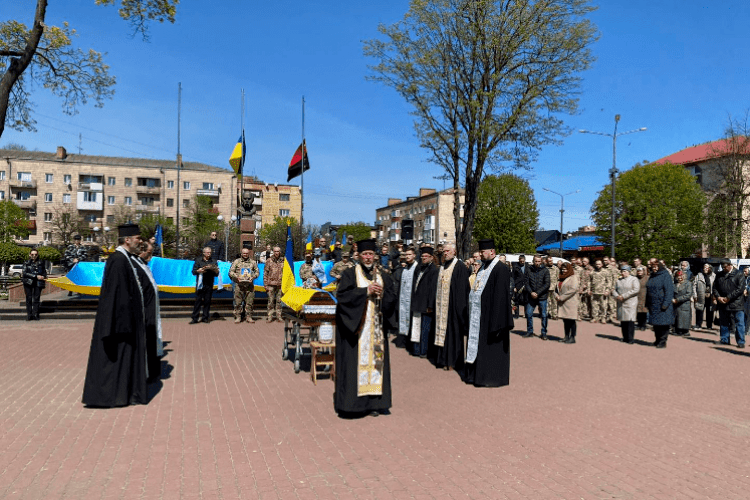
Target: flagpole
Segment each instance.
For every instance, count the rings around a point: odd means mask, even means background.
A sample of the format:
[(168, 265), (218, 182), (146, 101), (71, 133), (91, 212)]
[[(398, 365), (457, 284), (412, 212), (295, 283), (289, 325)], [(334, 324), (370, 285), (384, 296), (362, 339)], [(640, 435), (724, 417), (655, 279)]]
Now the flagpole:
[(180, 183), (181, 159), (180, 138), (181, 134), (180, 130), (181, 114), (181, 82), (178, 82), (178, 105), (177, 128), (177, 195), (176, 218), (176, 258), (180, 260), (180, 234), (179, 230), (180, 226)]
[(304, 175), (305, 155), (306, 151), (305, 140), (305, 99), (303, 94), (302, 99), (302, 148), (301, 171), (301, 184), (300, 188), (301, 194), (301, 205), (300, 224), (303, 229), (304, 225)]

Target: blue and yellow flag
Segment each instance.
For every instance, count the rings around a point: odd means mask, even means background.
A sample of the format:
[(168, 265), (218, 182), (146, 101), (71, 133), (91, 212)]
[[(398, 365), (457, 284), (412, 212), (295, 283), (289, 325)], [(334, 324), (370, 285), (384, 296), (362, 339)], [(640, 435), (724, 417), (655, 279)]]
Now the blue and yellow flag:
[(237, 142), (229, 159), (229, 162), (238, 178), (240, 180), (242, 179), (244, 163), (245, 163), (246, 151), (245, 138), (243, 129), (240, 137)]
[(155, 242), (156, 246), (158, 246), (160, 250), (160, 256), (164, 257), (163, 248), (163, 236), (162, 227), (161, 225), (157, 225), (156, 230), (154, 237), (155, 237)]
[(282, 277), (282, 293), (286, 293), (295, 283), (293, 252), (293, 244), (290, 225), (287, 221), (287, 238), (285, 254), (285, 260)]

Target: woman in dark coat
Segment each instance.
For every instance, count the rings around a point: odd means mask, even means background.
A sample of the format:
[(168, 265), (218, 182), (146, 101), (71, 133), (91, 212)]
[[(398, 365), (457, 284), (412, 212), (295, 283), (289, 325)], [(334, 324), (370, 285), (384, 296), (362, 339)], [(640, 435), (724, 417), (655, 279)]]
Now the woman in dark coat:
[(646, 306), (647, 284), (649, 276), (645, 267), (643, 266), (639, 266), (636, 271), (636, 276), (639, 281), (640, 287), (638, 295), (638, 301), (636, 318), (637, 326), (640, 331), (646, 330), (647, 319), (648, 315), (648, 309)]
[(22, 273), (22, 278), (26, 301), (27, 321), (39, 320), (39, 308), (41, 291), (46, 285), (47, 272), (43, 261), (39, 260), (39, 255), (38, 250), (32, 249), (29, 255), (29, 259), (24, 263)]
[(673, 309), (674, 289), (673, 279), (663, 264), (659, 261), (652, 258), (649, 262), (652, 272), (646, 285), (647, 290), (646, 305), (649, 311), (649, 323), (654, 326), (655, 338), (654, 345), (658, 348), (666, 348), (667, 339), (670, 327), (674, 322), (674, 313)]
[(693, 286), (687, 279), (686, 273), (681, 270), (676, 272), (677, 283), (674, 290), (674, 297), (673, 301), (675, 312), (675, 334), (682, 336), (690, 336), (689, 331), (691, 324), (692, 315), (691, 306), (691, 299), (693, 295)]

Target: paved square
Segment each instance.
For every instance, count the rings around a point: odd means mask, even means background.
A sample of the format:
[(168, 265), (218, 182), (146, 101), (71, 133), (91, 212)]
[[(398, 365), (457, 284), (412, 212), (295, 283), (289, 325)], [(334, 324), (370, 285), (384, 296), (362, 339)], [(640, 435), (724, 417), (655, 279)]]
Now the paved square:
[[(392, 347), (393, 414), (354, 420), (337, 419), (332, 406), (333, 384), (322, 377), (315, 387), (305, 371), (295, 375), (291, 361), (281, 360), (282, 326), (278, 323), (234, 324), (229, 320), (191, 326), (186, 321), (166, 320), (164, 336), (169, 343), (167, 378), (149, 405), (107, 410), (85, 409), (80, 402), (92, 322), (37, 322), (2, 322), (0, 333), (0, 498), (19, 499), (201, 498), (205, 499), (458, 498), (662, 499), (683, 498), (750, 499), (750, 352), (715, 345), (716, 331), (687, 338), (670, 337), (667, 350), (618, 342), (619, 327), (580, 323), (577, 345), (511, 336), (511, 386), (498, 389), (480, 389), (464, 385), (455, 373), (439, 370)], [(562, 322), (550, 321), (550, 335), (562, 337)], [(653, 341), (653, 332), (635, 332), (639, 340)]]

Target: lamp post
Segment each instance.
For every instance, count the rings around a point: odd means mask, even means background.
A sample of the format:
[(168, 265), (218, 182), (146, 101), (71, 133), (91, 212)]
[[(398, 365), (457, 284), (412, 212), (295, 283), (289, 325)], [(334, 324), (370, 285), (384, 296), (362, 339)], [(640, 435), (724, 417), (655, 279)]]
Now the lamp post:
[(611, 257), (615, 257), (615, 215), (616, 211), (615, 204), (616, 199), (615, 194), (615, 181), (618, 171), (616, 165), (616, 147), (617, 137), (633, 133), (641, 132), (647, 130), (646, 126), (641, 128), (619, 133), (617, 131), (618, 123), (620, 119), (620, 114), (615, 114), (615, 122), (614, 131), (612, 134), (581, 129), (579, 132), (612, 137), (613, 141), (613, 165), (609, 172), (611, 179), (612, 186), (611, 190), (612, 194), (611, 236)]
[[(228, 261), (228, 239), (230, 231), (230, 224), (225, 224), (224, 230), (225, 234), (225, 262)], [(232, 225), (236, 224), (237, 219), (236, 215), (232, 215), (230, 220), (231, 220)], [(218, 215), (217, 218), (218, 221), (223, 222), (224, 218), (222, 215)]]
[(557, 195), (561, 197), (560, 222), (560, 258), (562, 258), (563, 252), (563, 225), (564, 203), (564, 197), (570, 195), (580, 192), (580, 189), (569, 193), (563, 194), (554, 191), (547, 188), (542, 188), (544, 190)]

